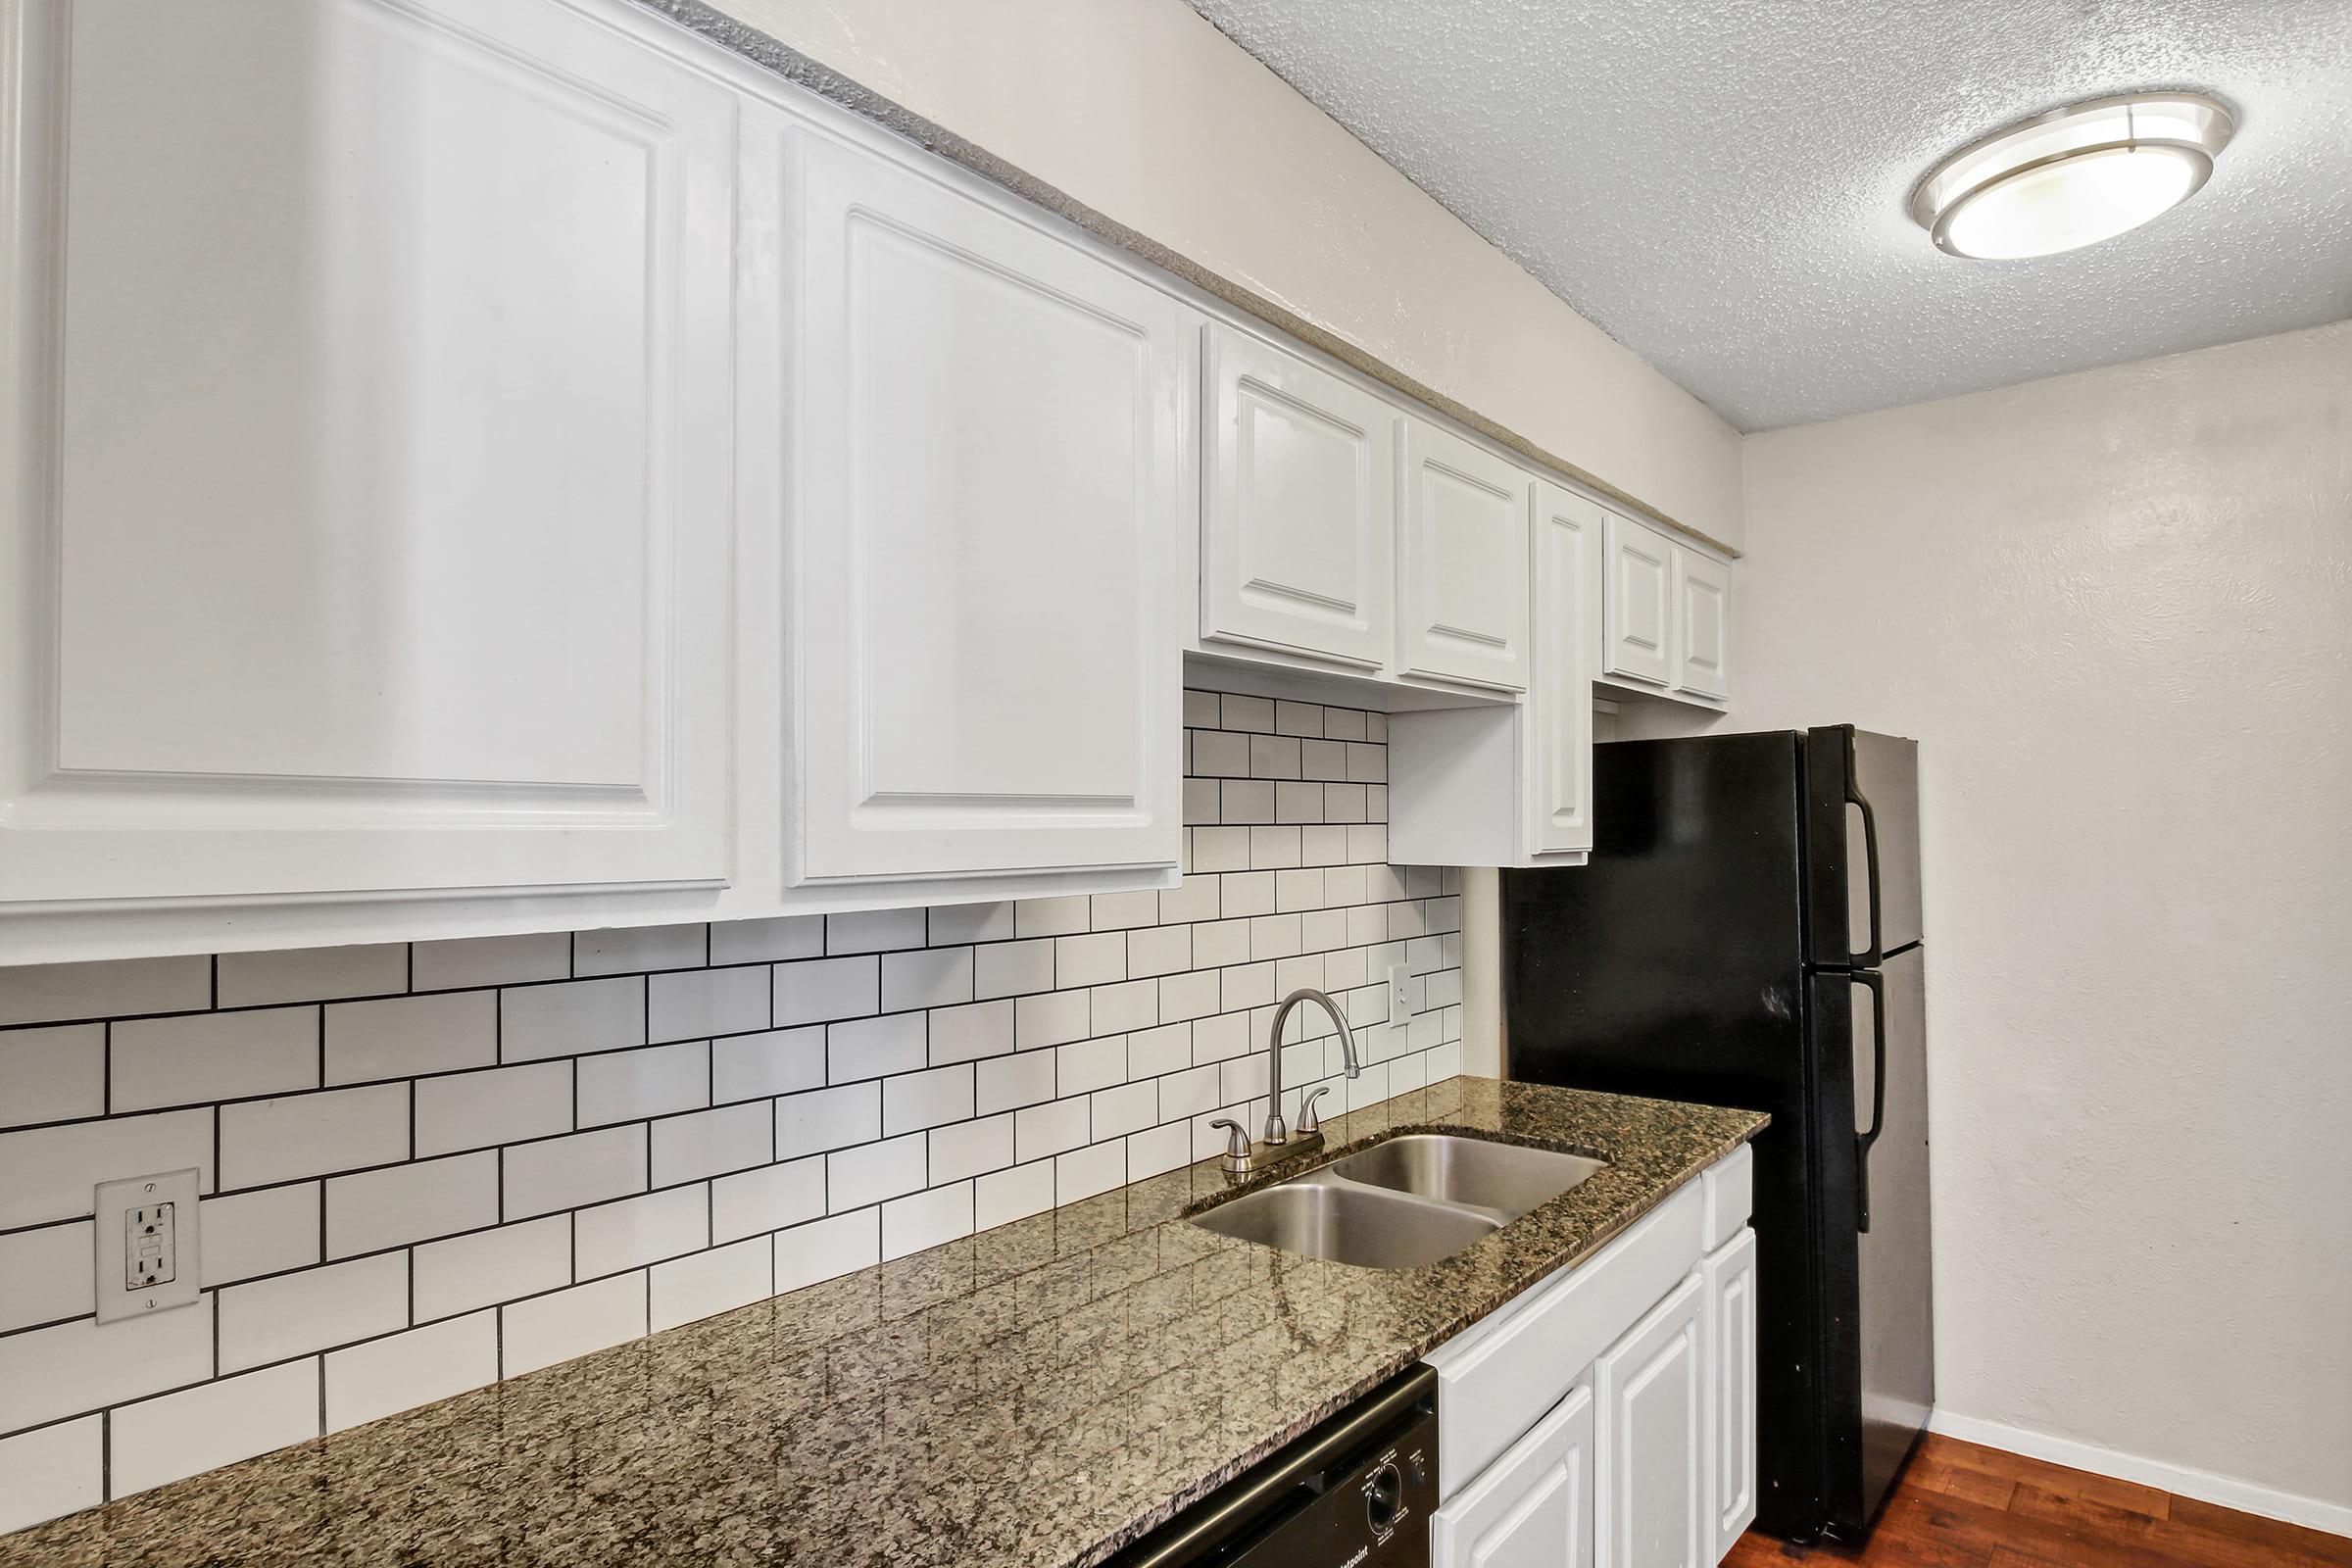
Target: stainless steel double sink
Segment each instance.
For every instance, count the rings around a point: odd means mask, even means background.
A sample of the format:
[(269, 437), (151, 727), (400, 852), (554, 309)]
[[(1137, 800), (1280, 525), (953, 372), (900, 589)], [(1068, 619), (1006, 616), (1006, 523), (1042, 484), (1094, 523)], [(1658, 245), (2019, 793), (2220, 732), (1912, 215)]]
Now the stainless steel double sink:
[(1192, 1223), (1220, 1234), (1325, 1260), (1365, 1267), (1395, 1269), (1424, 1266), (1453, 1255), (1604, 1168), (1598, 1159), (1452, 1135), (1403, 1134), (1279, 1184), (1228, 1200), (1192, 1217)]

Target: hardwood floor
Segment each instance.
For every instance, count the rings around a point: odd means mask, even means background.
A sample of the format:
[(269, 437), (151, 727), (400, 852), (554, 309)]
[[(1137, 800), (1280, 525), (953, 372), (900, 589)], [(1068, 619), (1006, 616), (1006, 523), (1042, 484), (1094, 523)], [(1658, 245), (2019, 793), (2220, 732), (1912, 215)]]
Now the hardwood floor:
[(1864, 1565), (1868, 1568), (2352, 1568), (2352, 1541), (2124, 1482), (1930, 1434), (1915, 1454), (1869, 1542), (1862, 1550), (1828, 1544), (1801, 1548), (1753, 1533), (1740, 1540), (1724, 1568), (1784, 1568), (1792, 1563)]

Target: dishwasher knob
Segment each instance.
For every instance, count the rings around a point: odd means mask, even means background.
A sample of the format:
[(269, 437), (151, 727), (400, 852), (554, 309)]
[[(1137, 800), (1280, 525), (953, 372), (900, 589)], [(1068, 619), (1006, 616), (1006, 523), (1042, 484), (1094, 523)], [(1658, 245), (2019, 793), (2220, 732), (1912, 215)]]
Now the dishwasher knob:
[(1393, 1528), (1398, 1516), (1402, 1499), (1403, 1480), (1395, 1463), (1387, 1463), (1374, 1473), (1366, 1487), (1367, 1512), (1369, 1525), (1377, 1532), (1386, 1532)]

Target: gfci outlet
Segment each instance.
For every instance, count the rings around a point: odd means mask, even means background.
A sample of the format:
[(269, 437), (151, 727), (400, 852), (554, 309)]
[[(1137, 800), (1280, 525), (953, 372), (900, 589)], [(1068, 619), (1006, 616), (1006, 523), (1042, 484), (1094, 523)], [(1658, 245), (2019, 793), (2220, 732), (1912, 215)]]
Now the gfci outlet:
[(1392, 1029), (1402, 1030), (1408, 1026), (1412, 1016), (1409, 969), (1400, 963), (1390, 966), (1387, 977), (1389, 1024)]
[(95, 1240), (94, 1247), (96, 1316), (103, 1323), (193, 1304), (199, 1295), (198, 1203), (199, 1171), (185, 1170), (99, 1183), (94, 1190)]

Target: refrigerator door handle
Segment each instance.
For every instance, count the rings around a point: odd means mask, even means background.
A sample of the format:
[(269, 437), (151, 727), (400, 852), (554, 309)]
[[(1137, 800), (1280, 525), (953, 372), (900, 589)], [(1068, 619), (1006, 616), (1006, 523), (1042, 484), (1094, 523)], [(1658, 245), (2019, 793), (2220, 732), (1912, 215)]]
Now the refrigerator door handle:
[(1857, 969), (1877, 968), (1883, 961), (1882, 900), (1880, 847), (1876, 816), (1868, 800), (1854, 783), (1850, 755), (1851, 737), (1848, 733), (1849, 759), (1846, 789), (1846, 801), (1859, 809), (1863, 824), (1868, 902), (1868, 948), (1850, 956), (1850, 965)]
[(1855, 970), (1847, 977), (1852, 983), (1865, 986), (1872, 992), (1873, 1050), (1872, 1105), (1869, 1128), (1856, 1134), (1856, 1161), (1857, 1232), (1867, 1234), (1871, 1229), (1869, 1155), (1883, 1128), (1885, 1112), (1886, 1054), (1886, 1017), (1884, 976), (1875, 970)]

